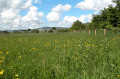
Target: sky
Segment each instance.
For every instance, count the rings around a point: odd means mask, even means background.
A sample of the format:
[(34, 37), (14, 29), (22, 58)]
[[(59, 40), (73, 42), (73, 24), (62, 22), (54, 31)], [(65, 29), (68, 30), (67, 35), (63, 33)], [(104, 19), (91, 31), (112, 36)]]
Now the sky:
[(92, 16), (92, 14), (99, 14), (99, 12), (105, 8), (108, 8), (108, 5), (116, 5), (111, 1), (113, 0), (0, 0), (0, 30), (9, 30), (26, 29), (32, 29), (44, 27), (71, 27), (74, 21), (78, 20), (84, 23), (89, 22), (91, 22)]

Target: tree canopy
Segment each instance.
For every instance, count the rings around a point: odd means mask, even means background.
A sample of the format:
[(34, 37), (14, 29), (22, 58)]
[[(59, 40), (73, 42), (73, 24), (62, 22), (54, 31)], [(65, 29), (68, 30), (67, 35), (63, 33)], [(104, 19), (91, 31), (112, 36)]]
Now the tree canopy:
[(85, 28), (84, 24), (78, 20), (76, 21), (75, 21), (70, 29), (71, 30), (80, 30)]
[(108, 8), (104, 8), (104, 10), (101, 10), (100, 13), (101, 14), (93, 15), (92, 22), (92, 26), (95, 28), (101, 28), (112, 29), (116, 29), (114, 28), (119, 29), (120, 27), (120, 0), (114, 0), (112, 1), (116, 3), (116, 6), (114, 7), (111, 5), (108, 6)]
[(119, 30), (120, 32), (120, 0), (113, 0), (114, 3), (116, 3), (116, 6), (109, 5), (108, 8), (104, 8), (104, 10), (102, 10), (98, 13), (100, 14), (94, 14), (92, 18), (92, 21), (88, 24), (87, 25), (87, 26), (78, 20), (74, 22), (71, 28), (69, 29), (74, 30), (89, 29), (102, 29), (100, 28), (104, 29), (107, 28), (105, 29), (115, 30)]

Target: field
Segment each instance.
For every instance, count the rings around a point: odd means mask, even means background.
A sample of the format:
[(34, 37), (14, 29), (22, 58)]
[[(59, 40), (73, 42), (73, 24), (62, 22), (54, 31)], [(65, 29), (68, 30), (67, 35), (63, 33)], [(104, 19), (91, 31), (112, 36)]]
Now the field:
[(110, 33), (105, 36), (101, 33), (96, 36), (94, 34), (88, 35), (89, 34), (75, 33), (60, 33), (56, 34), (53, 33), (49, 34), (1, 34), (0, 37), (0, 79), (120, 79), (120, 34)]

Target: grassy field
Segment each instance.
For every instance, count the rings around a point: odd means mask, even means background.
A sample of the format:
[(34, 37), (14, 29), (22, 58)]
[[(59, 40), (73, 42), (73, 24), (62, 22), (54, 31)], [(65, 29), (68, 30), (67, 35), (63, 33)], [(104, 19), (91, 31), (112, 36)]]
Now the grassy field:
[(88, 35), (89, 34), (75, 33), (61, 33), (57, 34), (8, 34), (4, 34), (0, 35), (0, 79), (120, 79), (120, 34), (116, 34), (110, 33), (105, 36), (101, 33), (96, 36), (94, 34)]

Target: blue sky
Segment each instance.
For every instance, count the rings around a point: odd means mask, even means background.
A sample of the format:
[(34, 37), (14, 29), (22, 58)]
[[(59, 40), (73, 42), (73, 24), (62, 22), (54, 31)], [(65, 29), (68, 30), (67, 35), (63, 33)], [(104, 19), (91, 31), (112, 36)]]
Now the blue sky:
[(32, 28), (30, 29), (45, 27), (43, 26), (58, 27), (71, 27), (74, 21), (79, 20), (84, 23), (89, 22), (91, 22), (92, 16), (92, 14), (96, 14), (99, 13), (100, 10), (104, 10), (103, 9), (108, 7), (108, 5), (112, 4), (114, 6), (115, 4), (111, 1), (113, 0), (0, 0), (0, 30), (4, 30), (19, 29), (25, 29)]

